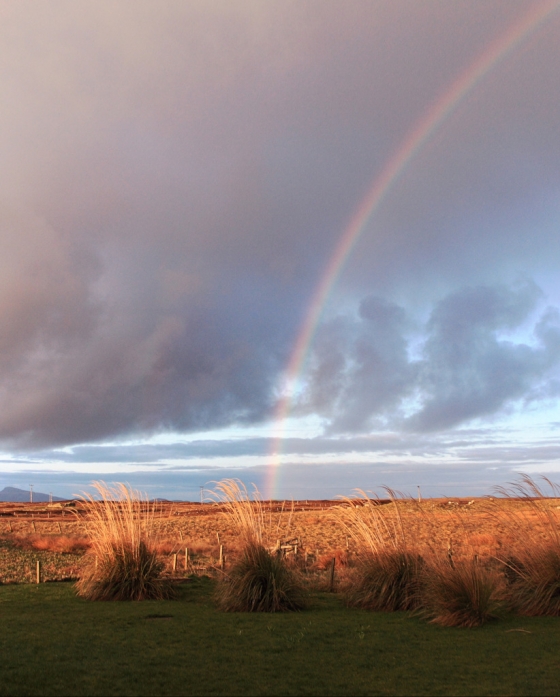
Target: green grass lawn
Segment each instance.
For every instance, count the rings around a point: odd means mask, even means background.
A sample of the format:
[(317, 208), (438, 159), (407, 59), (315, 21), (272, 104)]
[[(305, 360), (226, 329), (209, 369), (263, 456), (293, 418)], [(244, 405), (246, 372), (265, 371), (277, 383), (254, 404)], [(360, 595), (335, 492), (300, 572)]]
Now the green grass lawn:
[(384, 614), (345, 608), (336, 596), (316, 594), (309, 611), (286, 615), (226, 614), (218, 612), (211, 602), (212, 583), (204, 579), (191, 581), (182, 588), (179, 600), (132, 603), (89, 602), (76, 598), (71, 584), (0, 586), (0, 695), (243, 695), (557, 695), (560, 691), (560, 620), (552, 618), (522, 618), (511, 616), (481, 629), (442, 629), (402, 613)]

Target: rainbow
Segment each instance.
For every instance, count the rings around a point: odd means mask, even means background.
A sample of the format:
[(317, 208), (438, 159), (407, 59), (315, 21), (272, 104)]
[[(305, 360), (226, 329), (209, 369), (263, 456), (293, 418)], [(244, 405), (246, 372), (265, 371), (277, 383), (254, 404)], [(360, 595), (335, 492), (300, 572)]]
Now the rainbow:
[(286, 420), (289, 414), (296, 386), (323, 311), (329, 296), (344, 266), (370, 218), (374, 215), (386, 195), (413, 159), (435, 132), (483, 78), (547, 20), (551, 14), (560, 8), (560, 0), (548, 0), (534, 8), (513, 24), (488, 47), (458, 78), (413, 127), (380, 172), (341, 236), (322, 276), (314, 291), (309, 307), (299, 332), (286, 369), (283, 390), (275, 411), (274, 419), (276, 435), (272, 438), (266, 488), (268, 498), (273, 498), (277, 484), (282, 441), (284, 437)]

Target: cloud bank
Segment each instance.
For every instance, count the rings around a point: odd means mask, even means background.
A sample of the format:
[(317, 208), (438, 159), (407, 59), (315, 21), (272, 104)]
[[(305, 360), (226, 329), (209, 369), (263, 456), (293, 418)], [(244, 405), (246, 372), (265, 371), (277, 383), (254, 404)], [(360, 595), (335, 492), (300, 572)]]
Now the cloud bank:
[[(557, 389), (557, 368), (560, 363), (560, 314), (557, 308), (547, 307), (525, 331), (529, 335), (530, 343), (507, 336), (531, 320), (541, 294), (534, 282), (515, 286), (481, 286), (462, 288), (446, 296), (434, 306), (424, 327), (415, 327), (413, 320), (407, 316), (404, 308), (372, 295), (361, 302), (357, 317), (343, 316), (335, 317), (323, 325), (314, 344), (308, 380), (298, 407), (302, 412), (318, 413), (326, 417), (330, 433), (359, 432), (384, 427), (424, 432), (443, 431), (483, 417), (499, 414), (516, 402), (529, 402), (554, 396)], [(414, 339), (419, 357), (410, 358), (410, 344)]]
[[(61, 1), (52, 6), (23, 0), (0, 7), (1, 163), (0, 174), (0, 441), (5, 449), (33, 450), (171, 431), (190, 432), (264, 422), (273, 414), (283, 374), (312, 296), (338, 240), (381, 167), (432, 104), (482, 52), (537, 3), (490, 1), (474, 8), (469, 3), (427, 2), (252, 2)], [(560, 144), (558, 133), (560, 18), (552, 14), (543, 27), (483, 80), (409, 166), (365, 230), (331, 297), (313, 347), (298, 414), (319, 414), (331, 435), (387, 428), (429, 434), (502, 413), (514, 404), (540, 405), (559, 396), (558, 262), (560, 247), (558, 199)], [(516, 277), (532, 280), (514, 287)]]

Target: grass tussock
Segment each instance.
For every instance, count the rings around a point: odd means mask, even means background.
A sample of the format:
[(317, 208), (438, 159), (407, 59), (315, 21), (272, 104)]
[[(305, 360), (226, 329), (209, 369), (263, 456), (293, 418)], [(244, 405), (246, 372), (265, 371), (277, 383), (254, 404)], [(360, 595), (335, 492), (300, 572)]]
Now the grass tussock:
[(381, 611), (411, 610), (418, 606), (419, 591), (423, 560), (415, 545), (410, 543), (401, 509), (403, 498), (390, 489), (385, 489), (392, 503), (381, 505), (379, 499), (372, 499), (359, 489), (355, 498), (343, 497), (343, 503), (332, 511), (335, 518), (353, 540), (357, 551), (357, 560), (355, 566), (349, 573), (344, 588), (346, 602), (352, 606)]
[(448, 627), (478, 627), (498, 617), (504, 603), (504, 575), (494, 567), (480, 564), (475, 554), (454, 562), (448, 558), (433, 556), (427, 563), (424, 571), (421, 598), (422, 613), (433, 623)]
[(345, 591), (345, 597), (348, 605), (376, 611), (386, 611), (390, 612), (416, 609), (419, 605), (420, 580), (424, 563), (423, 558), (419, 555), (404, 551), (387, 550), (376, 554), (369, 553), (359, 560), (356, 567), (350, 572)]
[(496, 514), (514, 542), (505, 549), (506, 554), (502, 555), (500, 559), (506, 567), (509, 584), (509, 598), (512, 608), (521, 614), (532, 616), (546, 615), (551, 616), (560, 616), (560, 512), (556, 506), (557, 502), (549, 499), (560, 499), (560, 489), (547, 478), (542, 477), (543, 485), (539, 486), (529, 475), (522, 475), (521, 480), (507, 488), (500, 488), (497, 492), (509, 500), (510, 506), (494, 506)]
[(88, 494), (82, 497), (89, 504), (86, 527), (91, 542), (90, 563), (76, 586), (79, 595), (91, 600), (141, 600), (170, 598), (173, 593), (171, 586), (161, 575), (163, 564), (158, 558), (155, 545), (154, 522), (155, 507), (145, 497), (124, 484), (117, 484), (111, 487), (102, 482), (95, 482), (93, 486), (98, 495), (98, 499)]
[(224, 611), (237, 612), (280, 612), (300, 610), (305, 607), (303, 585), (297, 569), (287, 563), (285, 557), (275, 547), (275, 541), (281, 537), (282, 516), (274, 523), (272, 514), (267, 515), (258, 491), (255, 486), (252, 499), (245, 485), (237, 480), (228, 479), (218, 483), (213, 493), (216, 501), (223, 509), (236, 531), (240, 547), (240, 553), (229, 569), (219, 579), (215, 596), (218, 607)]
[(218, 584), (215, 597), (219, 608), (231, 612), (275, 612), (298, 611), (304, 609), (306, 605), (303, 589), (295, 571), (287, 565), (283, 557), (271, 552), (262, 545), (249, 543), (245, 546), (236, 562)]

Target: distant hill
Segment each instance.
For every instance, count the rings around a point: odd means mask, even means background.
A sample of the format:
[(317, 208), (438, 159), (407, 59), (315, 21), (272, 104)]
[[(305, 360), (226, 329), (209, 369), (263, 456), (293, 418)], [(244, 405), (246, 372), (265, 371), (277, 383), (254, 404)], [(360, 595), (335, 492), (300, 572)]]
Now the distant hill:
[[(29, 490), (24, 490), (13, 487), (6, 487), (0, 491), (0, 501), (5, 502), (12, 502), (17, 503), (30, 502), (30, 494)], [(39, 502), (44, 503), (50, 501), (50, 495), (34, 491), (33, 492), (33, 502)], [(52, 501), (63, 501), (63, 498), (52, 496)]]

